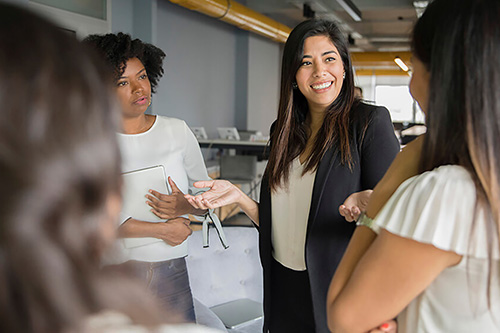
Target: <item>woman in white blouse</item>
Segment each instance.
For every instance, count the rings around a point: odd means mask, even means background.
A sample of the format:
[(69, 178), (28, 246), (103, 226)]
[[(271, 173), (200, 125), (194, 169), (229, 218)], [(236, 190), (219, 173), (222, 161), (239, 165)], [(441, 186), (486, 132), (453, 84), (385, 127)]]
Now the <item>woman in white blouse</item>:
[(423, 138), (404, 153), (412, 163), (409, 170), (400, 171), (391, 166), (388, 175), (393, 171), (408, 176), (415, 171), (419, 174), (403, 182), (376, 215), (391, 185), (383, 180), (375, 190), (365, 216), (360, 218), (358, 227), (332, 281), (328, 297), (328, 316), (330, 329), (335, 332), (364, 332), (391, 318), (398, 317), (398, 332), (496, 332), (500, 330), (500, 251), (499, 247), (500, 211), (500, 140), (500, 96), (497, 91), (500, 80), (500, 64), (498, 54), (500, 46), (500, 2), (485, 0), (436, 0), (430, 4), (415, 26), (413, 34), (413, 74), (409, 89), (426, 114), (428, 131)]
[(162, 64), (165, 54), (158, 48), (122, 33), (117, 34), (95, 35), (89, 36), (83, 41), (99, 51), (113, 70), (117, 95), (122, 107), (122, 132), (117, 134), (122, 158), (122, 171), (127, 172), (158, 165), (162, 165), (167, 173), (171, 194), (150, 191), (145, 197), (153, 213), (167, 222), (155, 223), (136, 219), (132, 216), (121, 215), (120, 236), (124, 238), (152, 237), (163, 241), (149, 243), (141, 246), (127, 247), (125, 243), (120, 243), (123, 256), (115, 263), (126, 262), (147, 282), (150, 288), (163, 302), (166, 308), (174, 308), (183, 314), (187, 321), (194, 322), (195, 317), (185, 258), (187, 254), (187, 238), (192, 233), (186, 214), (203, 215), (207, 210), (196, 209), (191, 206), (184, 197), (184, 193), (197, 193), (191, 185), (196, 181), (209, 179), (198, 142), (184, 121), (145, 113), (151, 103), (151, 97), (163, 72)]

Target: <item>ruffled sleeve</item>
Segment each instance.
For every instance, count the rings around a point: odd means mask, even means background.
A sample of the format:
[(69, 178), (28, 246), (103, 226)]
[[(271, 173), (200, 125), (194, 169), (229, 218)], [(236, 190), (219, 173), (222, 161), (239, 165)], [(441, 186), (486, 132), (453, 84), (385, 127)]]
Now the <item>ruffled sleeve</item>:
[(499, 258), (497, 236), (492, 237), (492, 233), (495, 234), (492, 221), (486, 219), (482, 210), (476, 210), (476, 191), (474, 183), (468, 171), (462, 167), (453, 165), (445, 165), (409, 179), (401, 185), (378, 214), (374, 221), (373, 226), (374, 231), (378, 233), (381, 228), (397, 235), (424, 243), (431, 244), (440, 249), (478, 258), (488, 258), (488, 233), (492, 240), (493, 257)]

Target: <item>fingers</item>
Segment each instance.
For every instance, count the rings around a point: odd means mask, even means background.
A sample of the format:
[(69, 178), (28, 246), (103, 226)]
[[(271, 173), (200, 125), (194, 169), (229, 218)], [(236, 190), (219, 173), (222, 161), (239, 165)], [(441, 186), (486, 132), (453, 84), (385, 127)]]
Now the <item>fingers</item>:
[(209, 181), (198, 181), (193, 184), (194, 187), (199, 188), (212, 188), (215, 183), (215, 181), (213, 180)]
[[(149, 192), (150, 194), (160, 200), (164, 201), (168, 200), (168, 199), (170, 196), (166, 194), (163, 194), (157, 191), (150, 189)], [(147, 195), (145, 196), (149, 198), (150, 196)]]
[(158, 225), (162, 231), (159, 238), (163, 239), (166, 243), (172, 246), (177, 246), (183, 242), (192, 234), (192, 230), (187, 223), (190, 221), (179, 216), (179, 218), (174, 218), (164, 223), (159, 223)]
[(149, 206), (155, 210), (159, 211), (164, 210), (168, 210), (172, 207), (166, 203), (170, 203), (168, 202), (159, 200), (156, 198), (152, 196), (148, 195), (146, 195), (146, 198), (151, 201), (146, 201), (146, 202)]
[(177, 218), (172, 218), (167, 221), (169, 223), (177, 222), (181, 222), (189, 226), (190, 222), (192, 222), (188, 219), (183, 217), (175, 217)]
[(146, 202), (147, 204), (151, 206), (151, 205), (158, 206), (160, 202), (157, 198), (151, 195), (146, 195), (146, 197), (149, 201)]
[(339, 213), (347, 220), (345, 221), (351, 222), (355, 221), (355, 215), (354, 215), (352, 210), (346, 206), (345, 205), (341, 205), (340, 207), (339, 205)]
[(205, 198), (204, 195), (198, 195), (196, 196), (192, 196), (186, 197), (186, 198), (190, 204), (194, 207), (198, 209), (212, 209), (217, 208), (221, 205), (217, 204), (220, 202), (217, 200), (210, 200), (209, 198)]
[(200, 207), (195, 199), (194, 199), (195, 197), (191, 195), (187, 194), (184, 196), (185, 198), (191, 205), (192, 206), (197, 209), (204, 209)]
[(356, 206), (351, 209), (351, 215), (353, 219), (353, 221), (357, 221), (361, 213), (361, 209), (360, 211), (359, 207)]
[(170, 218), (172, 217), (168, 214), (166, 214), (160, 211), (155, 209), (151, 209), (150, 211), (154, 214), (161, 219), (165, 220)]
[(176, 184), (169, 175), (168, 180), (168, 181), (170, 185), (172, 190), (172, 194), (179, 193), (183, 194), (183, 192), (178, 188)]
[(369, 333), (396, 333), (397, 331), (397, 324), (394, 320), (390, 320), (390, 321), (384, 323), (370, 331)]

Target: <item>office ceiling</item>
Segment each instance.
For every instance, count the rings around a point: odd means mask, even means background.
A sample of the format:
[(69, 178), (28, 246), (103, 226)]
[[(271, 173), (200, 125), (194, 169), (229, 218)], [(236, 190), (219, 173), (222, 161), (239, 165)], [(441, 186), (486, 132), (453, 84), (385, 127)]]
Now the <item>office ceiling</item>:
[(303, 12), (304, 3), (310, 6), (316, 17), (332, 19), (340, 22), (345, 32), (351, 36), (351, 52), (402, 52), (410, 50), (409, 37), (413, 26), (417, 18), (417, 12), (413, 0), (350, 0), (360, 10), (362, 19), (358, 22), (353, 19), (336, 0), (247, 0), (242, 2), (248, 7), (292, 28), (305, 19)]

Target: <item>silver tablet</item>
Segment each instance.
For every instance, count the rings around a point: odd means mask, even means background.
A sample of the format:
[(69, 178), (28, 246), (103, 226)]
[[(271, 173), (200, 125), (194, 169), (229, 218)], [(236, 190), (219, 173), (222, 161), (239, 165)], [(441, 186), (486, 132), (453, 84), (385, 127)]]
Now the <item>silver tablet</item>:
[[(123, 183), (122, 192), (123, 199), (122, 208), (122, 213), (135, 219), (150, 222), (165, 222), (150, 211), (151, 207), (146, 203), (147, 199), (145, 196), (151, 188), (152, 189), (164, 194), (169, 194), (166, 179), (164, 167), (159, 165), (128, 172), (122, 174)], [(161, 239), (149, 237), (143, 237), (141, 238), (123, 238), (125, 247), (129, 248), (141, 246), (156, 242), (162, 241)]]

